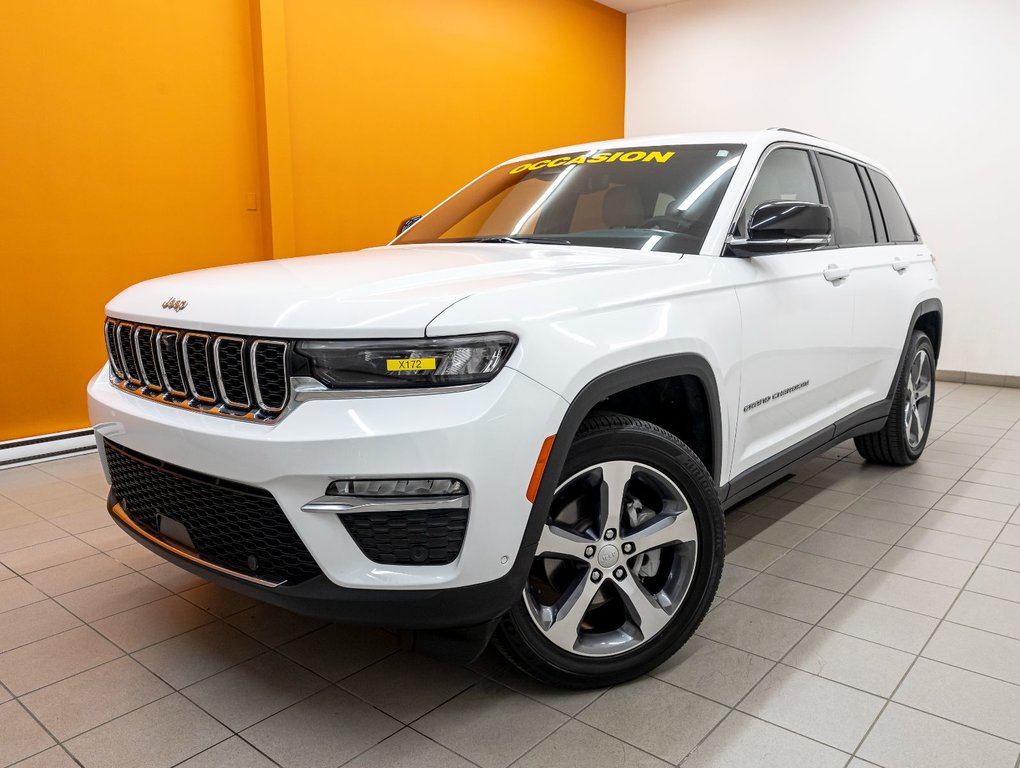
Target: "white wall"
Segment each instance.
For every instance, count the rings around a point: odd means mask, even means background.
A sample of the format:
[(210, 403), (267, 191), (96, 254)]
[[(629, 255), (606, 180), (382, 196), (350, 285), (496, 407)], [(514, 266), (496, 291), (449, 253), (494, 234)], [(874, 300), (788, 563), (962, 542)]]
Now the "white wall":
[(1011, 0), (687, 0), (674, 5), (628, 14), (626, 130), (628, 136), (679, 131), (789, 127), (815, 134), (863, 152), (890, 170), (923, 237), (935, 253), (947, 300), (941, 369), (1020, 376), (1020, 1)]

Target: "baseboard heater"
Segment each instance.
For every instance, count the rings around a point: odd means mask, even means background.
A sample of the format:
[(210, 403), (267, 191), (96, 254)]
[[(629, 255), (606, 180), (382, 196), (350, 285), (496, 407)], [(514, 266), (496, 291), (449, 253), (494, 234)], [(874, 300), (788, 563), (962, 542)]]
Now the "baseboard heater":
[(8, 468), (61, 458), (73, 455), (90, 453), (96, 451), (97, 447), (94, 430), (90, 428), (0, 442), (0, 469)]

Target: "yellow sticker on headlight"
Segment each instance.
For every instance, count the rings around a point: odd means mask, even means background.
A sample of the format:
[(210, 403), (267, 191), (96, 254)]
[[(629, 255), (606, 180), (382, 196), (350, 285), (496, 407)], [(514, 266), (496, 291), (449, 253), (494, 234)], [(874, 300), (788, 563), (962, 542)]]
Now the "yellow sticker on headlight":
[(404, 359), (388, 359), (386, 362), (387, 371), (397, 372), (404, 371), (436, 370), (436, 358), (406, 358)]

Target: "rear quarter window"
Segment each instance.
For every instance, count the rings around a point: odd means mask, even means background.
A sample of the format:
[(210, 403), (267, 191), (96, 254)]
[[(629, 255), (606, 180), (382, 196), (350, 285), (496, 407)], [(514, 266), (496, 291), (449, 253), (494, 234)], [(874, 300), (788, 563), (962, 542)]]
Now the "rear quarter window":
[(868, 173), (871, 179), (880, 205), (888, 236), (891, 242), (915, 242), (918, 238), (909, 216), (898, 193), (890, 180), (884, 174), (869, 168)]

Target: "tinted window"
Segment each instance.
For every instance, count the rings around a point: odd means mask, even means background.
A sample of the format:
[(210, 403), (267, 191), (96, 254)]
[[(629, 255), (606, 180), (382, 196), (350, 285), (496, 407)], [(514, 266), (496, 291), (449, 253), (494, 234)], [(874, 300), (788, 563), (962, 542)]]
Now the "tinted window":
[(833, 211), (835, 240), (837, 245), (846, 246), (872, 244), (876, 242), (875, 233), (866, 195), (855, 164), (833, 156), (821, 154), (818, 159), (828, 198), (829, 204)]
[(876, 194), (879, 201), (890, 241), (897, 242), (914, 242), (917, 237), (906, 210), (897, 192), (888, 178), (877, 171), (869, 170)]
[(888, 239), (885, 228), (885, 225), (873, 186), (865, 168), (861, 166), (857, 166), (858, 173), (864, 186), (872, 216), (877, 241), (880, 243), (887, 243)]
[(752, 186), (737, 223), (737, 233), (742, 236), (746, 233), (746, 218), (759, 205), (766, 202), (795, 200), (819, 203), (820, 199), (817, 184), (807, 151), (802, 150), (783, 148), (771, 152), (764, 161)]

